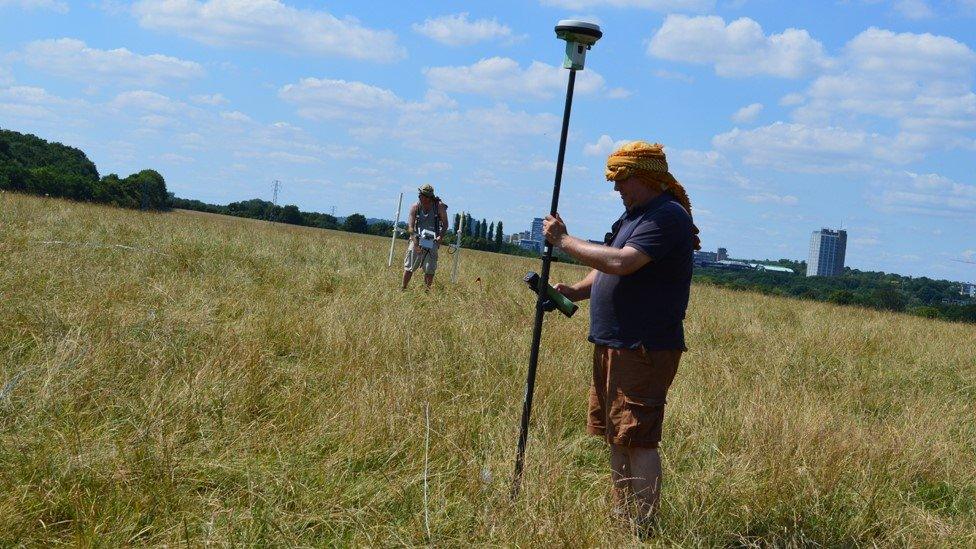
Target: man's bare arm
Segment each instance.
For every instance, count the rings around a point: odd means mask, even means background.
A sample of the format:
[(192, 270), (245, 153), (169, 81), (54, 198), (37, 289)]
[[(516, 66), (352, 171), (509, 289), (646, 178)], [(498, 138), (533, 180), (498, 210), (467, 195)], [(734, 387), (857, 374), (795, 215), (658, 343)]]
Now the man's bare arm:
[(628, 275), (638, 270), (650, 261), (650, 257), (633, 247), (625, 246), (619, 249), (614, 247), (597, 244), (568, 235), (562, 236), (557, 246), (569, 255), (586, 265), (602, 272), (615, 275)]
[(438, 242), (440, 242), (443, 236), (447, 232), (448, 226), (447, 206), (441, 203), (440, 210), (438, 214), (441, 220), (440, 226), (441, 230), (438, 236)]
[(415, 235), (416, 227), (416, 220), (418, 207), (415, 203), (411, 208), (408, 215), (408, 234), (412, 238), (416, 238), (416, 233)]
[(569, 235), (565, 224), (557, 214), (547, 216), (543, 223), (543, 232), (546, 239), (554, 245), (584, 264), (605, 273), (615, 275), (627, 275), (636, 271), (651, 261), (650, 257), (635, 248), (626, 246), (621, 249), (594, 243), (574, 237)]

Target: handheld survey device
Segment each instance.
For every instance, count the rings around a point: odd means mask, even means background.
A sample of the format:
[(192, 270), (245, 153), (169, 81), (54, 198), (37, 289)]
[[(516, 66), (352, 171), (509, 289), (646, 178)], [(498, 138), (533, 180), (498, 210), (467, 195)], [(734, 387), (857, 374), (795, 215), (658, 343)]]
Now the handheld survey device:
[[(562, 294), (557, 291), (552, 285), (546, 284), (545, 299), (542, 304), (543, 309), (547, 311), (558, 310), (568, 317), (572, 317), (574, 313), (578, 310), (578, 306)], [(524, 277), (524, 281), (532, 291), (538, 294), (540, 277), (536, 272), (530, 272)]]
[(428, 229), (423, 229), (419, 234), (419, 243), (420, 247), (424, 249), (429, 250), (433, 249), (435, 245), (436, 234), (432, 231)]

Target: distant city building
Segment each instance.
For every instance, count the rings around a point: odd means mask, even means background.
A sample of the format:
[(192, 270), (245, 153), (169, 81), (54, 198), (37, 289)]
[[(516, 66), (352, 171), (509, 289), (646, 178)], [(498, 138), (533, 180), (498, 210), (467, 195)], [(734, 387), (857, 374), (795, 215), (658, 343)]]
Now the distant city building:
[(845, 262), (847, 235), (845, 230), (833, 230), (824, 228), (819, 231), (813, 232), (810, 241), (806, 276), (838, 276), (843, 273)]
[(730, 270), (752, 270), (753, 268), (750, 264), (742, 262), (730, 260), (723, 260), (713, 263), (709, 263), (705, 265), (709, 267)]
[(693, 260), (696, 265), (701, 265), (706, 262), (713, 263), (718, 261), (716, 252), (712, 252), (694, 251), (694, 255)]
[(534, 218), (531, 225), (531, 232), (530, 239), (539, 242), (543, 242), (543, 218)]
[(544, 239), (542, 230), (543, 222), (543, 218), (534, 218), (528, 231), (524, 231), (512, 234), (510, 242), (524, 249), (536, 252), (541, 252), (544, 244)]
[(754, 269), (758, 271), (771, 272), (775, 272), (791, 274), (795, 274), (794, 270), (787, 267), (771, 265), (757, 264), (750, 264)]
[(960, 294), (970, 297), (976, 297), (976, 284), (970, 283), (962, 283), (961, 286)]
[(718, 248), (716, 255), (717, 257), (716, 261), (723, 261), (728, 260), (728, 256), (727, 249), (725, 248)]
[(531, 239), (520, 239), (518, 243), (519, 246), (524, 249), (536, 252), (542, 252), (542, 247), (541, 242)]

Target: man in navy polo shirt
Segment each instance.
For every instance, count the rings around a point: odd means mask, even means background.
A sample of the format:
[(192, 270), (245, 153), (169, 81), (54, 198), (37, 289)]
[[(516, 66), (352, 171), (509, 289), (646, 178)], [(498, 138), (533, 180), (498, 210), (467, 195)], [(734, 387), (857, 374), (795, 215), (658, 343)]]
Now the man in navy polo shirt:
[(634, 512), (639, 522), (654, 516), (660, 497), (661, 465), (658, 447), (661, 438), (666, 396), (685, 348), (683, 321), (688, 304), (693, 264), (693, 250), (700, 248), (687, 193), (668, 170), (662, 145), (637, 141), (623, 146), (608, 158), (606, 175), (620, 195), (626, 209), (601, 245), (569, 235), (559, 215), (546, 217), (542, 228), (548, 241), (592, 269), (585, 278), (573, 285), (556, 284), (556, 289), (574, 301), (590, 298), (590, 341), (594, 343), (593, 378), (589, 396), (588, 432), (606, 439), (610, 447), (612, 499), (617, 515)]

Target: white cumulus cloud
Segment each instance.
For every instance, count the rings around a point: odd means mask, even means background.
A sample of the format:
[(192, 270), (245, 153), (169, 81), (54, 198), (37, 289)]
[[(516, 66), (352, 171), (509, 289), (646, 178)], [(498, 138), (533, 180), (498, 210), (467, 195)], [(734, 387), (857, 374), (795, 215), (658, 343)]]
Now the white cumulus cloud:
[(430, 109), (402, 108), (396, 116), (378, 118), (367, 124), (349, 131), (355, 136), (366, 141), (388, 142), (393, 138), (409, 149), (442, 153), (464, 151), (477, 156), (487, 156), (497, 162), (498, 158), (517, 157), (523, 152), (524, 143), (548, 135), (552, 140), (558, 135), (559, 118), (549, 113), (531, 113), (512, 109), (504, 104), (497, 104), (492, 107), (462, 110), (455, 107), (435, 108)]
[(229, 102), (222, 94), (218, 93), (216, 94), (205, 94), (193, 95), (191, 98), (192, 101), (199, 104), (215, 106), (227, 105)]
[(651, 39), (647, 49), (648, 54), (666, 60), (713, 65), (716, 74), (728, 77), (766, 75), (787, 78), (797, 78), (829, 67), (831, 63), (821, 43), (813, 39), (806, 30), (789, 28), (778, 34), (767, 35), (756, 21), (743, 17), (727, 24), (720, 16), (691, 17), (683, 15), (669, 15)]
[(943, 217), (965, 217), (971, 219), (976, 213), (976, 185), (963, 184), (938, 174), (920, 174), (906, 171), (899, 173), (886, 173), (884, 178), (874, 182), (879, 191), (868, 197), (879, 210), (887, 212), (910, 212)]
[(0, 8), (7, 7), (16, 7), (27, 10), (39, 9), (55, 11), (61, 13), (67, 13), (69, 10), (68, 4), (64, 2), (55, 0), (0, 0)]
[(631, 140), (614, 140), (608, 135), (605, 134), (600, 136), (595, 143), (585, 144), (583, 151), (584, 155), (591, 156), (603, 157), (607, 156), (624, 144), (629, 143)]
[(336, 79), (303, 78), (298, 83), (286, 85), (279, 90), (279, 96), (284, 100), (297, 106), (300, 116), (312, 119), (357, 118), (379, 111), (388, 111), (402, 106), (405, 102), (392, 91), (361, 82)]
[(542, 0), (542, 4), (574, 10), (608, 7), (613, 8), (634, 8), (651, 10), (661, 12), (706, 12), (712, 10), (715, 5), (715, 0)]
[(897, 0), (894, 4), (894, 10), (907, 19), (919, 20), (935, 17), (935, 13), (925, 0)]
[(761, 192), (759, 193), (745, 196), (745, 200), (752, 203), (769, 203), (781, 205), (792, 206), (797, 205), (799, 202), (798, 198), (792, 195), (781, 195), (769, 192)]
[(116, 109), (134, 111), (144, 111), (154, 113), (160, 113), (177, 114), (183, 112), (187, 106), (181, 102), (159, 93), (146, 90), (136, 90), (118, 94), (109, 104)]
[(412, 24), (413, 30), (443, 44), (450, 46), (465, 46), (484, 41), (504, 41), (511, 40), (513, 36), (511, 28), (498, 22), (494, 19), (478, 19), (472, 21), (468, 19), (468, 12), (426, 19), (422, 24)]
[(239, 111), (226, 111), (220, 113), (221, 118), (228, 121), (234, 122), (245, 123), (249, 123), (254, 121), (249, 116)]
[(367, 28), (353, 17), (340, 18), (321, 10), (293, 8), (277, 0), (141, 0), (133, 5), (132, 12), (144, 28), (170, 32), (213, 46), (240, 46), (384, 62), (395, 61), (406, 56), (405, 50), (398, 44), (396, 35), (392, 31)]
[(737, 123), (746, 123), (754, 121), (763, 109), (763, 105), (760, 103), (753, 103), (737, 110), (732, 116), (732, 120)]
[[(423, 70), (428, 82), (432, 88), (444, 91), (484, 95), (492, 97), (547, 99), (557, 96), (565, 90), (567, 78), (566, 71), (560, 67), (536, 61), (532, 62), (528, 67), (522, 68), (516, 60), (503, 57), (483, 58), (472, 65), (462, 66), (434, 67)], [(604, 90), (606, 85), (603, 77), (595, 71), (587, 70), (577, 74), (576, 93), (591, 94)], [(607, 94), (619, 99), (620, 89)]]
[(840, 59), (838, 69), (817, 78), (797, 100), (801, 104), (794, 113), (796, 120), (809, 124), (825, 124), (850, 123), (852, 116), (864, 119), (878, 118), (894, 121), (902, 132), (923, 150), (941, 147), (970, 146), (974, 144), (971, 134), (976, 128), (976, 95), (972, 88), (976, 67), (976, 53), (965, 44), (949, 37), (928, 34), (900, 33), (870, 27), (848, 42)]
[(84, 41), (68, 38), (30, 42), (24, 48), (21, 57), (27, 65), (47, 73), (94, 85), (110, 82), (151, 86), (174, 80), (186, 80), (202, 76), (204, 71), (201, 65), (195, 62), (159, 54), (144, 55), (135, 53), (125, 48), (106, 50), (88, 47)]
[(784, 171), (818, 173), (857, 172), (869, 175), (892, 165), (906, 165), (922, 160), (933, 150), (976, 149), (976, 93), (972, 90), (976, 76), (976, 53), (967, 45), (950, 37), (921, 33), (899, 33), (871, 27), (851, 39), (827, 68), (817, 75), (804, 91), (783, 96), (778, 104), (792, 108), (791, 123), (781, 122), (749, 130), (736, 129), (713, 137), (715, 149), (739, 156), (744, 162)]
[(40, 87), (24, 86), (13, 86), (6, 88), (0, 88), (0, 114), (6, 125), (13, 123), (41, 120), (57, 120), (65, 114), (73, 114), (87, 107), (83, 101), (65, 99), (55, 95)]
[(714, 147), (728, 156), (738, 156), (747, 164), (771, 167), (786, 172), (828, 173), (869, 171), (879, 163), (890, 163), (905, 164), (919, 158), (917, 152), (913, 151), (911, 145), (898, 139), (861, 130), (851, 130), (834, 126), (818, 127), (795, 123), (777, 123), (749, 130), (734, 129), (729, 132), (717, 135), (712, 140)]

